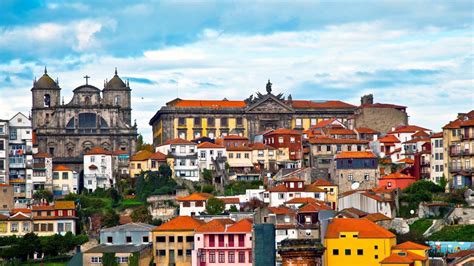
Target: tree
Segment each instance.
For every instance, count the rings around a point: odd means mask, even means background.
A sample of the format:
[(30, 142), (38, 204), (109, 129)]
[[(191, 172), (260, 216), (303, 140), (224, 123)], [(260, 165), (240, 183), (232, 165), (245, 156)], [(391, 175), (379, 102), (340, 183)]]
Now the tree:
[(153, 218), (148, 209), (146, 206), (140, 206), (132, 211), (131, 216), (132, 221), (134, 222), (151, 223)]
[(120, 216), (113, 210), (111, 209), (107, 209), (103, 215), (102, 218), (102, 225), (106, 227), (112, 227), (118, 225), (119, 223)]
[(172, 172), (170, 166), (166, 164), (162, 164), (161, 166), (160, 164), (159, 171), (160, 175), (164, 178), (171, 178), (172, 174)]
[(45, 200), (49, 203), (53, 201), (53, 195), (51, 191), (45, 190), (38, 190), (40, 191), (36, 191), (33, 195), (33, 198), (34, 200), (39, 202), (40, 201)]
[(443, 174), (441, 178), (440, 177), (439, 186), (442, 187), (444, 189), (446, 189), (447, 184), (447, 180), (444, 174)]
[(140, 133), (137, 138), (136, 149), (136, 151), (146, 150), (150, 152), (154, 152), (154, 150), (153, 145), (144, 142), (143, 137)]
[(206, 210), (207, 214), (211, 215), (215, 215), (220, 214), (224, 211), (225, 207), (225, 203), (221, 200), (217, 198), (213, 197), (212, 197), (208, 199), (206, 205)]
[(203, 178), (208, 184), (212, 184), (212, 178), (213, 180), (212, 171), (208, 169), (203, 169), (202, 174)]
[(264, 206), (264, 203), (257, 198), (253, 197), (255, 198), (252, 198), (247, 202), (244, 204), (243, 210), (245, 211), (252, 212), (256, 209), (260, 207)]
[(230, 209), (228, 210), (231, 212), (239, 212), (239, 211), (235, 205), (231, 205)]

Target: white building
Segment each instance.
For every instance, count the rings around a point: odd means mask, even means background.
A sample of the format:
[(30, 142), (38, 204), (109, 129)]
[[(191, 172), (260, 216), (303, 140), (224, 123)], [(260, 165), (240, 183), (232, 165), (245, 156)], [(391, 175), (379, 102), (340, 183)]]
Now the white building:
[(430, 178), (432, 182), (439, 183), (443, 175), (444, 169), (444, 161), (443, 138), (443, 132), (439, 132), (441, 133), (436, 133), (431, 136), (431, 156), (430, 165), (431, 169), (430, 174)]
[(171, 154), (175, 162), (171, 166), (174, 176), (193, 181), (199, 181), (199, 171), (197, 151), (197, 147), (196, 143), (182, 139), (177, 138), (175, 139), (169, 140), (160, 146), (156, 147), (156, 151), (158, 151), (164, 154)]
[(308, 185), (304, 184), (304, 180), (294, 177), (283, 180), (283, 183), (269, 189), (263, 193), (264, 197), (264, 202), (269, 204), (270, 207), (277, 207), (282, 205), (286, 202), (291, 200), (294, 198), (313, 198), (325, 202), (326, 200), (326, 191), (312, 184)]
[(53, 161), (51, 155), (44, 153), (37, 153), (33, 155), (33, 169), (32, 178), (27, 180), (27, 188), (31, 188), (26, 191), (28, 199), (31, 198), (33, 194), (37, 191), (43, 190), (47, 190), (52, 191)]
[(84, 188), (91, 192), (95, 191), (97, 187), (106, 189), (114, 186), (116, 182), (113, 172), (112, 152), (111, 152), (99, 147), (95, 147), (85, 154), (83, 163), (84, 167)]
[(207, 169), (211, 170), (214, 169), (213, 163), (212, 161), (216, 159), (218, 157), (222, 157), (226, 156), (226, 150), (224, 146), (208, 142), (204, 142), (197, 145), (197, 152), (199, 159), (199, 167), (202, 171), (203, 169)]
[(340, 194), (338, 200), (338, 211), (349, 208), (354, 208), (358, 209), (367, 213), (381, 213), (386, 216), (390, 218), (394, 218), (396, 214), (396, 209), (394, 205), (394, 200), (390, 193), (377, 193), (371, 190), (353, 190)]
[(206, 211), (206, 204), (207, 200), (211, 197), (211, 195), (206, 193), (193, 193), (192, 195), (177, 198), (177, 202), (178, 201), (180, 205), (179, 212), (179, 216), (197, 216), (201, 213)]
[(1, 120), (0, 118), (0, 184), (7, 184), (9, 183), (8, 172), (9, 161), (8, 156), (8, 141), (9, 137), (8, 132), (8, 120)]
[(8, 145), (9, 159), (9, 183), (13, 185), (14, 189), (14, 197), (17, 203), (24, 203), (28, 200), (26, 192), (32, 189), (31, 187), (27, 187), (28, 183), (26, 181), (32, 178), (32, 168), (33, 164), (32, 149), (32, 128), (30, 119), (20, 112), (15, 115), (14, 117), (9, 120), (9, 141)]

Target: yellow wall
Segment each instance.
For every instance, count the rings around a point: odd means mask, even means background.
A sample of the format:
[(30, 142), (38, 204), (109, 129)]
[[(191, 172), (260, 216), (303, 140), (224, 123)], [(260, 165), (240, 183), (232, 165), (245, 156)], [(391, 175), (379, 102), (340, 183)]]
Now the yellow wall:
[[(191, 265), (192, 256), (186, 256), (186, 249), (192, 249), (194, 243), (186, 243), (186, 236), (194, 236), (194, 231), (157, 231), (153, 233), (153, 246), (154, 262), (158, 265), (169, 265), (169, 251), (170, 249), (174, 250), (175, 256), (175, 265), (180, 266)], [(160, 243), (156, 242), (156, 236), (166, 236), (166, 242)], [(162, 257), (156, 255), (157, 250), (162, 249), (166, 250), (166, 256)], [(178, 256), (178, 251), (179, 249), (183, 250), (183, 256)], [(174, 242), (168, 242), (170, 236), (174, 236)], [(183, 242), (178, 242), (178, 236), (183, 236)]]
[[(392, 252), (393, 253), (403, 252), (408, 251), (416, 254), (422, 256), (428, 257), (428, 251), (422, 250), (407, 250), (393, 249)], [(429, 266), (429, 260), (426, 260), (425, 264), (423, 264), (423, 261), (415, 261), (415, 262), (414, 266)], [(395, 264), (390, 264), (390, 266), (394, 265)]]
[[(331, 203), (332, 206), (334, 202), (335, 210), (337, 210), (338, 194), (338, 186), (318, 186), (318, 187), (327, 191), (326, 196), (326, 201)], [(332, 194), (329, 192), (330, 190), (331, 187), (333, 189), (333, 193)]]
[[(174, 130), (174, 135), (176, 138), (180, 136), (178, 134), (178, 129), (182, 128), (186, 128), (186, 137), (188, 141), (194, 139), (194, 118), (186, 118), (185, 121), (186, 124), (182, 126), (178, 126), (179, 118), (175, 118), (173, 122)], [(200, 129), (202, 127), (201, 136), (208, 136), (207, 128), (208, 128), (207, 118), (202, 117), (201, 120), (201, 124)], [(224, 127), (229, 129), (229, 132), (236, 128), (237, 124), (236, 123), (237, 117), (228, 117), (228, 126)], [(215, 137), (220, 137), (221, 133), (220, 129), (221, 127), (221, 123), (220, 118), (215, 118), (215, 133)], [(244, 129), (243, 136), (248, 137), (248, 133), (247, 120), (244, 118), (242, 118), (242, 126)], [(164, 141), (166, 140), (162, 140), (162, 142)]]
[[(73, 189), (74, 185), (74, 180), (73, 171), (53, 171), (53, 175), (54, 177), (54, 173), (58, 173), (59, 177), (58, 179), (52, 179), (53, 186), (53, 190), (58, 190), (62, 191), (62, 186), (64, 185), (68, 185), (69, 192), (71, 193), (75, 193)], [(62, 177), (63, 173), (68, 173), (68, 179), (63, 179)], [(78, 186), (78, 184), (75, 185)]]
[[(28, 233), (33, 231), (33, 225), (32, 221), (0, 221), (0, 237), (17, 235), (18, 236), (24, 235)], [(18, 231), (12, 232), (11, 229), (11, 223), (12, 223), (15, 222), (18, 224)], [(25, 232), (24, 230), (23, 232), (23, 223), (29, 223), (29, 230)]]
[[(326, 264), (328, 266), (350, 265), (357, 266), (379, 266), (382, 260), (391, 254), (391, 247), (397, 243), (395, 238), (374, 238), (370, 239), (362, 238), (363, 239), (353, 237), (354, 234), (359, 234), (356, 232), (340, 232), (340, 235), (346, 235), (346, 238), (330, 239), (324, 239), (326, 249), (324, 256)], [(333, 249), (339, 249), (339, 255), (333, 255)], [(351, 249), (351, 255), (345, 255), (345, 249)], [(357, 249), (363, 249), (363, 255), (357, 255)], [(374, 249), (376, 244), (379, 249)], [(374, 257), (378, 254), (378, 258)]]

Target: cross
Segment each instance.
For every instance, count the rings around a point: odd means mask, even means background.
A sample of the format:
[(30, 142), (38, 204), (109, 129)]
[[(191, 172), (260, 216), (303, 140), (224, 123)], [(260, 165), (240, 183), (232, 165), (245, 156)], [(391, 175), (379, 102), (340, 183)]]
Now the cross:
[(83, 77), (86, 79), (86, 85), (88, 85), (88, 79), (91, 77), (87, 75)]

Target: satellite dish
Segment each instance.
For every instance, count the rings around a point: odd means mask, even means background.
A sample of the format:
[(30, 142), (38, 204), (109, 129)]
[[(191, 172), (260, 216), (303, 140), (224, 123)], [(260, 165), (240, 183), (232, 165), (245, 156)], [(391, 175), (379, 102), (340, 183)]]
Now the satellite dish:
[(353, 184), (352, 182), (351, 189), (354, 190), (355, 190), (359, 188), (360, 184), (359, 182), (354, 182)]
[(410, 210), (410, 214), (413, 215), (415, 213), (414, 210)]

